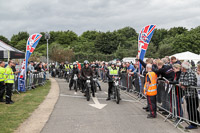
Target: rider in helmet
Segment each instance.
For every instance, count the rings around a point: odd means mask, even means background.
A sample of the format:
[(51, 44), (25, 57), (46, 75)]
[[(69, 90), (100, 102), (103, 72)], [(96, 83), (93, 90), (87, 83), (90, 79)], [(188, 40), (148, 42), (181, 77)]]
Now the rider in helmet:
[(91, 84), (92, 88), (91, 86), (93, 98), (95, 95), (92, 83), (93, 76), (93, 72), (91, 68), (89, 67), (89, 63), (86, 59), (84, 62), (84, 66), (81, 70), (81, 74), (82, 84), (82, 92), (85, 92), (85, 83), (87, 79), (87, 76), (89, 76), (91, 81)]
[(108, 98), (105, 100), (110, 100), (110, 97), (112, 93), (113, 81), (113, 77), (120, 75), (119, 74), (119, 70), (116, 66), (116, 63), (114, 62), (112, 62), (111, 65), (112, 66), (107, 68), (107, 72), (106, 76), (108, 77)]
[(72, 74), (69, 86), (69, 87), (71, 91), (71, 87), (73, 86), (73, 79), (75, 74), (79, 77), (80, 70), (78, 69), (77, 64), (75, 61), (73, 64)]
[[(96, 65), (94, 64), (92, 64), (91, 67), (92, 68), (94, 77), (96, 77), (98, 80), (98, 77), (100, 77), (98, 72), (96, 68)], [(100, 92), (101, 91), (101, 87), (98, 81), (99, 80), (96, 81), (98, 87), (99, 87)]]

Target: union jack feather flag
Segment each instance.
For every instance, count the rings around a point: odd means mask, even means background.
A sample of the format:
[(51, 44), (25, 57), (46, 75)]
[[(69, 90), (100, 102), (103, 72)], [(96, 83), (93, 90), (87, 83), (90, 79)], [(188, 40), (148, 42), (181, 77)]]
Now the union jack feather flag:
[(26, 73), (27, 68), (28, 60), (35, 49), (38, 43), (42, 36), (41, 34), (35, 33), (37, 34), (33, 34), (28, 38), (26, 48), (26, 57), (23, 61), (20, 74), (19, 73), (18, 86), (18, 90), (21, 91), (25, 91), (25, 87)]
[[(148, 25), (144, 27), (139, 34), (138, 41), (138, 53), (139, 59), (143, 60), (146, 53), (146, 51), (150, 42), (151, 39), (155, 30), (156, 25)], [(140, 66), (140, 71), (141, 69), (141, 64)]]

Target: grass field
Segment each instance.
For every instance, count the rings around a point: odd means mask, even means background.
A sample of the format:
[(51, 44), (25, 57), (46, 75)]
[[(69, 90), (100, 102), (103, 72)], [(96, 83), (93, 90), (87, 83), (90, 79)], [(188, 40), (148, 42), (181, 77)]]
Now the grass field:
[(20, 124), (21, 123), (31, 115), (31, 114), (45, 98), (45, 97), (48, 93), (50, 89), (50, 86), (51, 84), (49, 80), (45, 85), (46, 86), (40, 86), (33, 90), (28, 91), (24, 93), (19, 94), (15, 94), (12, 96), (12, 100), (16, 103), (9, 105), (8, 105), (4, 103), (0, 103), (0, 133), (12, 133)]

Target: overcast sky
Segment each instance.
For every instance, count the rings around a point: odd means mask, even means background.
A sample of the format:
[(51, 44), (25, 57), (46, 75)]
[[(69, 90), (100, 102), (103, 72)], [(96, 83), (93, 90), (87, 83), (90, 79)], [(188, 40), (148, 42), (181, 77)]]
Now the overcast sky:
[(30, 34), (55, 30), (71, 30), (75, 32), (79, 35), (83, 32), (87, 30), (108, 31), (112, 31), (116, 29), (122, 28), (126, 26), (130, 26), (134, 28), (139, 32), (142, 27), (148, 24), (156, 24), (158, 28), (169, 28), (177, 26), (181, 26), (185, 27), (189, 29), (194, 28), (200, 25), (200, 0), (0, 0), (0, 34), (10, 39), (13, 34), (16, 34), (20, 31), (26, 31), (30, 33)]

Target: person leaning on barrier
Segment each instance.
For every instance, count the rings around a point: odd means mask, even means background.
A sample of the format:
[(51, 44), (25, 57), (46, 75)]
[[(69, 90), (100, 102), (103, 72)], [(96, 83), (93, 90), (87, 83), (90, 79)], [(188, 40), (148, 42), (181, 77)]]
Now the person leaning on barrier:
[(111, 65), (111, 67), (107, 68), (106, 67), (107, 71), (106, 75), (108, 78), (108, 96), (106, 100), (107, 100), (107, 101), (112, 99), (110, 97), (112, 93), (113, 82), (113, 78), (114, 76), (118, 76), (119, 74), (119, 69), (117, 69), (116, 64), (112, 62)]
[[(179, 84), (179, 81), (181, 73), (181, 65), (177, 63), (176, 63), (172, 65), (173, 69), (173, 70), (175, 73), (174, 80), (172, 81), (165, 81), (169, 84), (173, 84), (175, 86), (175, 90), (174, 93), (175, 91), (176, 101), (176, 111), (178, 112), (176, 112), (179, 117), (183, 117), (183, 110), (181, 104), (182, 102), (183, 92), (180, 87), (179, 87), (175, 85)], [(176, 122), (180, 121), (179, 120), (179, 118), (177, 118)]]
[[(191, 68), (190, 63), (185, 61), (185, 62), (182, 63), (182, 68), (180, 78), (179, 86), (185, 91), (185, 95), (187, 110), (189, 118), (191, 121), (200, 123), (200, 115), (198, 109), (199, 105), (198, 94), (196, 88), (192, 88), (191, 86), (196, 86), (197, 84), (197, 79), (195, 73), (189, 68)], [(196, 129), (197, 127), (197, 125), (193, 123), (189, 123), (191, 124), (187, 127), (184, 128), (188, 129)]]
[(200, 64), (198, 64), (197, 67), (197, 71), (196, 75), (197, 79), (197, 86), (200, 87)]
[(177, 60), (175, 56), (172, 56), (171, 59), (171, 63), (174, 64), (180, 64), (181, 66), (181, 62), (178, 60)]
[(149, 107), (150, 114), (148, 114), (147, 118), (156, 118), (156, 110), (157, 106), (156, 103), (157, 87), (157, 77), (156, 73), (152, 71), (152, 64), (147, 64), (146, 67), (146, 69), (148, 73), (146, 74), (146, 78), (144, 88), (144, 93), (147, 97), (148, 109)]
[(5, 87), (4, 76), (5, 70), (4, 65), (5, 67), (5, 62), (4, 61), (0, 61), (0, 102), (5, 102), (5, 99), (4, 101), (3, 97), (5, 93)]
[(14, 63), (11, 59), (8, 63), (8, 65), (5, 70), (5, 75), (4, 75), (6, 86), (6, 104), (12, 104), (15, 103), (11, 100), (12, 92), (12, 87), (14, 83), (14, 73), (11, 67), (15, 64), (12, 63)]

